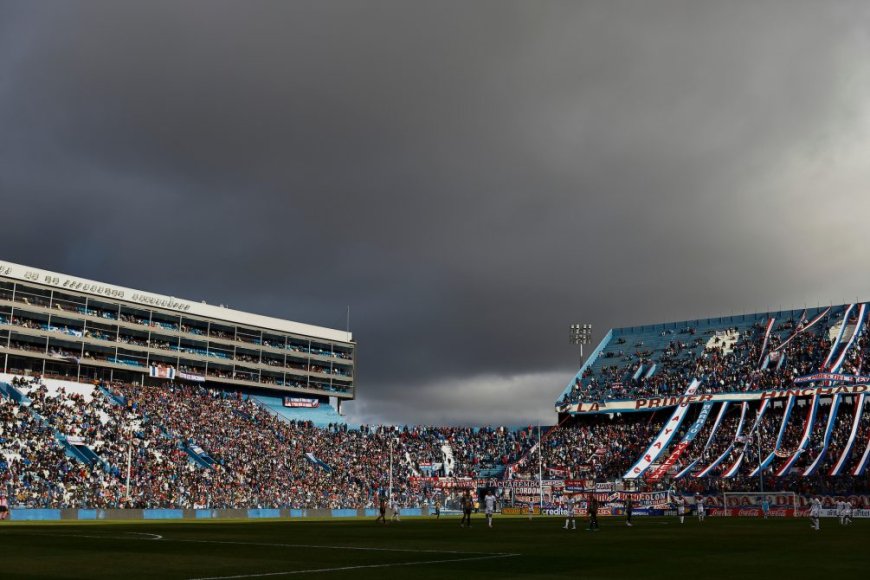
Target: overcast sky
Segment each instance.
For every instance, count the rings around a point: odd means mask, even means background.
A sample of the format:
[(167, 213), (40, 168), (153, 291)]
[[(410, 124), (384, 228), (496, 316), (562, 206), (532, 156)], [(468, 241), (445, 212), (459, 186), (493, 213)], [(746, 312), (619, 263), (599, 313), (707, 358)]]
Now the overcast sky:
[(426, 1), (65, 2), (0, 2), (0, 259), (104, 281), (324, 326), (344, 328), (347, 304), (358, 349), (358, 400), (346, 406), (351, 421), (518, 424), (554, 421), (553, 402), (578, 368), (579, 353), (567, 343), (570, 322), (592, 322), (596, 341), (611, 327), (868, 298), (870, 198), (870, 2), (663, 2)]

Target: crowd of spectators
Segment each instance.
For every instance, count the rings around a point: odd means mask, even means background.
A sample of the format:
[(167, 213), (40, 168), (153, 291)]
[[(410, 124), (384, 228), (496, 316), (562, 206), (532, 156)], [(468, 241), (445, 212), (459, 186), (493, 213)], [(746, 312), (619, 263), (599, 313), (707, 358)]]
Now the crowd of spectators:
[[(621, 478), (641, 455), (661, 429), (665, 418), (662, 413), (657, 417), (624, 415), (617, 417), (599, 416), (583, 420), (570, 421), (549, 431), (542, 442), (542, 465), (554, 476), (570, 479), (594, 479), (598, 481), (610, 481)], [(533, 456), (516, 467), (515, 474), (532, 476), (538, 472), (537, 459)]]
[[(33, 507), (316, 508), (373, 508), (391, 484), (398, 503), (414, 507), (431, 503), (438, 491), (429, 478), (433, 475), (467, 478), (509, 477), (534, 478), (541, 464), (551, 478), (616, 481), (631, 467), (661, 429), (670, 412), (572, 418), (555, 428), (543, 430), (539, 446), (539, 430), (500, 427), (364, 426), (355, 429), (339, 423), (322, 429), (306, 421), (292, 421), (277, 415), (252, 398), (196, 385), (169, 383), (160, 386), (114, 385), (69, 390), (29, 380), (16, 380), (16, 387), (30, 399), (29, 407), (0, 396), (0, 481), (10, 490), (14, 505)], [(683, 463), (700, 457), (696, 474), (734, 443), (740, 406), (732, 405), (708, 448), (701, 454), (715, 419), (712, 413), (683, 457)], [(686, 490), (738, 489), (749, 469), (732, 479), (718, 477), (744, 450), (747, 467), (758, 463), (756, 445), (739, 445), (708, 478), (685, 477), (675, 483)], [(853, 410), (843, 405), (824, 466), (813, 477), (799, 478), (800, 484), (814, 489), (848, 486), (853, 479), (845, 476), (835, 484), (825, 475), (849, 438)], [(783, 406), (770, 407), (759, 427), (763, 450), (772, 450), (781, 423)], [(870, 435), (870, 415), (863, 415), (850, 467), (857, 463)], [(794, 412), (782, 448), (795, 444), (802, 422)], [(70, 442), (92, 450), (91, 461), (71, 458)], [(769, 489), (781, 488), (790, 478), (773, 478)], [(678, 442), (692, 421), (689, 417), (673, 441)], [(754, 409), (747, 413), (744, 435), (754, 419)], [(817, 455), (819, 438), (813, 437), (811, 456)]]
[[(42, 408), (45, 412), (44, 399), (37, 392), (33, 410), (19, 405), (9, 399), (0, 397), (0, 487), (7, 491), (15, 505), (30, 507), (105, 507), (117, 504), (119, 497), (116, 478), (112, 478), (100, 467), (88, 465), (68, 456), (63, 445), (55, 433), (57, 427), (35, 409)], [(82, 418), (78, 424), (83, 426), (89, 420)], [(67, 414), (57, 420), (63, 423)]]
[[(839, 408), (825, 455), (813, 473), (807, 476), (804, 472), (824, 449), (824, 434), (831, 405), (822, 405), (817, 413), (810, 441), (789, 472), (781, 476), (775, 475), (798, 449), (803, 434), (811, 398), (802, 399), (804, 406), (795, 406), (787, 422), (782, 440), (773, 460), (763, 473), (764, 489), (808, 493), (861, 493), (870, 491), (870, 483), (865, 476), (857, 477), (852, 475), (870, 441), (870, 409), (865, 405), (861, 413), (851, 452), (837, 477), (831, 476), (830, 472), (845, 450), (851, 431), (857, 397), (848, 397)], [(660, 482), (659, 485), (675, 485), (678, 489), (688, 492), (714, 493), (725, 491), (741, 491), (757, 489), (760, 483), (757, 475), (750, 477), (757, 466), (775, 450), (785, 410), (785, 399), (782, 404), (769, 407), (755, 432), (751, 431), (757, 408), (752, 407), (745, 418), (743, 436), (753, 436), (745, 441), (735, 441), (736, 427), (739, 420), (739, 405), (731, 405), (709, 446), (702, 452), (714, 423), (712, 416), (684, 454), (678, 467), (700, 459), (690, 473), (678, 480)], [(705, 478), (694, 477), (722, 455), (730, 445), (733, 449)], [(738, 459), (743, 454), (742, 467), (733, 477), (721, 477)], [(687, 427), (685, 422), (674, 441), (679, 441)]]
[[(625, 336), (614, 339), (615, 348), (610, 345), (574, 382), (559, 401), (559, 405), (682, 394), (694, 378), (701, 380), (697, 393), (746, 392), (792, 387), (793, 379), (822, 370), (830, 370), (833, 360), (828, 362), (828, 368), (822, 369), (832, 346), (830, 335), (833, 326), (844, 323), (851, 327), (857, 323), (857, 309), (852, 310), (849, 320), (844, 321), (842, 312), (824, 315), (811, 326), (805, 317), (788, 319), (777, 324), (767, 333), (767, 322), (762, 319), (744, 328), (707, 329), (702, 336), (696, 336), (695, 328), (662, 331), (663, 347), (652, 349), (641, 341), (634, 343), (630, 350)], [(854, 374), (860, 369), (868, 339), (863, 334), (866, 320), (858, 331), (863, 335), (852, 345), (839, 371)], [(848, 341), (851, 331), (845, 334), (838, 349)]]

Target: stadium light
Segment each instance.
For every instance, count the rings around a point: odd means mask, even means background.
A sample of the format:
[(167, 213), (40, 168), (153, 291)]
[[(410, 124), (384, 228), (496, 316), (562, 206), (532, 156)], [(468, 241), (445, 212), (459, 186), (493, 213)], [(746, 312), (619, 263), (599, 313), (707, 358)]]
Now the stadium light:
[(590, 343), (591, 339), (591, 334), (592, 324), (585, 324), (575, 323), (570, 325), (570, 332), (569, 336), (571, 345), (580, 345), (580, 350), (581, 362), (584, 356), (583, 351), (583, 346)]

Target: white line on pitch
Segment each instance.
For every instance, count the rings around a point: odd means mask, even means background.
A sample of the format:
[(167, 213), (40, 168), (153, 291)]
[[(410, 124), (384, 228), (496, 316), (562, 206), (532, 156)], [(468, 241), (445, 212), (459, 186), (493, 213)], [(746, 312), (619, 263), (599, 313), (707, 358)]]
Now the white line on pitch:
[(182, 539), (173, 539), (169, 538), (162, 541), (217, 544), (243, 545), (256, 546), (319, 549), (333, 549), (367, 551), (422, 553), (452, 554), (476, 556), (476, 555), (491, 556), (513, 556), (518, 554), (484, 552), (476, 552), (449, 550), (425, 549), (397, 548), (373, 547), (364, 547), (333, 545), (317, 545), (274, 543), (210, 540)]
[(132, 534), (154, 536), (147, 538), (126, 537), (110, 535), (99, 535), (52, 533), (24, 533), (14, 534), (17, 530), (10, 528), (0, 533), (0, 537), (5, 534), (14, 535), (89, 538), (95, 539), (128, 541), (130, 540), (172, 542), (240, 545), (253, 546), (313, 549), (351, 550), (360, 551), (448, 554), (490, 557), (504, 557), (520, 555), (512, 553), (477, 552), (449, 550), (398, 548), (347, 546), (339, 545), (319, 545), (230, 541), (185, 539), (166, 538), (153, 534), (126, 532)]
[(166, 541), (163, 537), (157, 534), (130, 532), (120, 532), (124, 534), (134, 534), (138, 536), (149, 536), (147, 537), (130, 537), (110, 535), (77, 534), (61, 533), (47, 533), (33, 532), (15, 533), (19, 531), (14, 528), (9, 528), (0, 533), (0, 536), (5, 535), (35, 536), (58, 537), (70, 537), (109, 540), (134, 541)]
[(162, 540), (164, 536), (160, 535), (151, 533), (135, 532), (123, 532), (123, 533), (142, 536), (148, 536), (153, 540)]
[(363, 569), (384, 568), (406, 566), (425, 565), (449, 563), (474, 561), (503, 558), (518, 556), (520, 554), (514, 554), (506, 553), (504, 554), (496, 554), (484, 556), (477, 556), (466, 558), (456, 558), (440, 560), (420, 561), (393, 563), (362, 565), (328, 568), (313, 569), (247, 574), (237, 575), (192, 578), (188, 580), (230, 580), (234, 579), (278, 576), (346, 571)]

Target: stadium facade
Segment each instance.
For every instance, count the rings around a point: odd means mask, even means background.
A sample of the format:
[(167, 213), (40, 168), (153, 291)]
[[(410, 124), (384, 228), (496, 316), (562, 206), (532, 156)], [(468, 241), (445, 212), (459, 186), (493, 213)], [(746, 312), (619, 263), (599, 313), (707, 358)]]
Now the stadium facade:
[(205, 383), (225, 389), (260, 392), (312, 401), (332, 398), (339, 410), (342, 401), (355, 398), (355, 364), (356, 344), (349, 332), (294, 322), (86, 279), (7, 262), (0, 262), (0, 356), (5, 374), (26, 374), (82, 382), (107, 381), (140, 384), (155, 384), (169, 380)]

